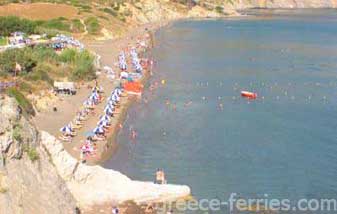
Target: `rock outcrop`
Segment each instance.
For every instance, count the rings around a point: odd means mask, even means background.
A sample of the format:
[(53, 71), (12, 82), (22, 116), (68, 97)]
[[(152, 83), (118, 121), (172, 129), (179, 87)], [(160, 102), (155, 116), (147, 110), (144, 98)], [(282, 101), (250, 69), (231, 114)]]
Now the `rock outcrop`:
[(72, 213), (76, 206), (76, 201), (70, 192), (50, 160), (50, 156), (43, 147), (39, 143), (39, 136), (36, 130), (25, 117), (21, 115), (17, 104), (15, 100), (9, 97), (0, 98), (0, 192), (0, 213), (10, 214), (33, 213), (35, 214), (56, 213), (62, 214), (67, 213)]
[(46, 132), (41, 131), (41, 142), (49, 152), (52, 160), (61, 177), (64, 179), (69, 190), (77, 200), (81, 207), (88, 207), (95, 204), (102, 204), (106, 203), (119, 204), (127, 201), (132, 200), (138, 203), (145, 202), (158, 202), (172, 200), (189, 196), (191, 194), (189, 186), (169, 185), (158, 185), (151, 182), (134, 181), (117, 171), (106, 169), (100, 166), (90, 166), (80, 163), (64, 150), (62, 143)]
[(173, 200), (190, 195), (190, 188), (186, 186), (170, 185), (157, 185), (150, 182), (134, 181), (117, 171), (105, 169), (100, 166), (90, 166), (80, 163), (69, 154), (65, 150), (62, 143), (58, 141), (55, 137), (44, 131), (38, 132), (28, 119), (21, 115), (18, 105), (15, 100), (8, 97), (0, 99), (0, 213), (12, 214), (29, 213), (40, 214), (51, 213), (56, 214), (73, 213), (76, 207), (85, 208), (99, 204), (119, 204), (127, 201), (132, 200), (138, 203), (145, 202), (157, 202)]

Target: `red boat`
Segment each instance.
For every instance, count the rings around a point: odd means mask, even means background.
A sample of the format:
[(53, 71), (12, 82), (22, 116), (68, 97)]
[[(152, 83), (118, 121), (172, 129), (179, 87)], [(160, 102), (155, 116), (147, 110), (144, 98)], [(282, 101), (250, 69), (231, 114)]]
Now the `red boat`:
[(244, 97), (251, 99), (256, 99), (257, 97), (257, 93), (255, 93), (247, 91), (241, 91), (241, 96)]

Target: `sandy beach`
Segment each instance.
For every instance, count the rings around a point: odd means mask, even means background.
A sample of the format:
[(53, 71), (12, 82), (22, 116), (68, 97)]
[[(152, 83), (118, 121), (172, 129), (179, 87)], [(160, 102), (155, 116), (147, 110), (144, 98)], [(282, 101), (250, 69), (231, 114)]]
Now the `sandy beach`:
[[(161, 23), (144, 25), (136, 28), (123, 37), (115, 40), (95, 41), (84, 41), (86, 47), (100, 56), (100, 61), (101, 67), (108, 66), (112, 68), (116, 73), (116, 79), (111, 81), (103, 73), (97, 77), (98, 84), (104, 88), (104, 96), (107, 97), (111, 92), (115, 88), (120, 85), (119, 74), (119, 68), (114, 64), (117, 62), (120, 51), (124, 50), (128, 47), (136, 45), (137, 40), (146, 40), (149, 50), (152, 45), (152, 33), (162, 25)], [(60, 133), (59, 129), (73, 120), (83, 103), (90, 93), (95, 84), (94, 82), (82, 83), (75, 96), (61, 96), (57, 102), (56, 102), (46, 110), (38, 113), (34, 120), (38, 128), (47, 132), (57, 137)], [(101, 163), (112, 155), (116, 149), (115, 139), (121, 124), (122, 124), (127, 113), (128, 107), (134, 98), (133, 96), (122, 96), (120, 105), (117, 109), (118, 114), (113, 117), (111, 123), (112, 124), (107, 134), (107, 141), (102, 141), (97, 143), (97, 147), (96, 154), (86, 158), (87, 164), (92, 165)], [(80, 148), (84, 141), (87, 133), (91, 132), (96, 125), (103, 111), (105, 104), (104, 100), (98, 104), (88, 118), (84, 123), (82, 128), (77, 131), (77, 135), (73, 138), (72, 142), (63, 142), (65, 148), (75, 159), (80, 159)], [(149, 71), (145, 71), (141, 81), (144, 82), (149, 76)], [(52, 111), (54, 107), (57, 108), (57, 112)]]

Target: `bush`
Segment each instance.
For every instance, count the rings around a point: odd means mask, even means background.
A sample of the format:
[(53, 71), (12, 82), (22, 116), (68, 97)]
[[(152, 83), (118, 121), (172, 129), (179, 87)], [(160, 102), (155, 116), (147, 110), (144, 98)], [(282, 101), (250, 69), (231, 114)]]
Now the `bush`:
[(39, 62), (44, 61), (56, 61), (58, 60), (58, 56), (52, 48), (43, 45), (39, 45), (34, 48), (32, 52), (33, 52), (33, 58)]
[(109, 8), (105, 8), (103, 9), (102, 10), (102, 11), (111, 15), (115, 17), (118, 16), (118, 13), (115, 11)]
[(38, 160), (39, 160), (39, 155), (36, 149), (34, 148), (29, 148), (27, 153), (29, 158), (32, 162), (34, 162)]
[(61, 55), (59, 56), (60, 60), (61, 61), (65, 63), (74, 63), (76, 59), (76, 55), (78, 54), (76, 50), (74, 49), (64, 49), (66, 50), (62, 51)]
[(71, 28), (72, 32), (79, 33), (84, 32), (84, 27), (80, 20), (78, 19), (73, 19), (72, 22), (72, 26)]
[(47, 64), (42, 63), (40, 64), (34, 68), (33, 72), (27, 75), (26, 79), (34, 81), (43, 81), (47, 83), (52, 86), (54, 82), (54, 81), (48, 74), (51, 70), (50, 66)]
[(7, 16), (3, 17), (0, 17), (0, 35), (4, 36), (8, 36), (13, 32), (20, 31), (28, 34), (32, 34), (35, 33), (37, 25), (37, 22), (24, 19), (14, 16)]
[(74, 70), (72, 74), (72, 79), (77, 80), (91, 80), (95, 78), (96, 77), (95, 73), (94, 64), (94, 57), (87, 51), (82, 51), (84, 52), (80, 52), (76, 57)]
[(10, 73), (14, 74), (15, 70), (16, 63), (20, 64), (22, 71), (23, 74), (31, 72), (34, 67), (36, 66), (37, 62), (34, 58), (32, 52), (33, 51), (29, 48), (25, 48), (21, 49), (11, 49), (4, 52), (0, 53), (0, 72)]
[(96, 34), (98, 33), (100, 29), (100, 25), (97, 19), (98, 18), (92, 17), (90, 17), (86, 19), (85, 22), (85, 23), (87, 27), (88, 32), (91, 34)]
[(22, 137), (21, 134), (22, 128), (19, 124), (15, 124), (14, 127), (12, 135), (12, 138), (17, 141), (20, 142), (22, 141)]
[(70, 25), (65, 18), (61, 17), (61, 18), (44, 21), (40, 21), (38, 25), (44, 28), (54, 29), (62, 31), (70, 32)]
[(222, 14), (224, 9), (223, 8), (222, 6), (216, 6), (215, 8), (216, 12)]
[(35, 114), (35, 112), (32, 105), (28, 99), (19, 91), (15, 88), (14, 87), (7, 89), (7, 94), (11, 97), (15, 98), (17, 102), (24, 112), (28, 113), (29, 114), (34, 116)]

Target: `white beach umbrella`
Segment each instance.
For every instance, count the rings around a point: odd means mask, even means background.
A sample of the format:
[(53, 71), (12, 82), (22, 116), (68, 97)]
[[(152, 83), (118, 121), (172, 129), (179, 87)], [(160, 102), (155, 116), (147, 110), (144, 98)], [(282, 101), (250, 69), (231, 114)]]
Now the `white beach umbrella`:
[(100, 119), (101, 120), (105, 120), (109, 122), (110, 122), (110, 116), (109, 116), (105, 114), (106, 115), (101, 116)]
[(69, 126), (69, 125), (65, 126), (60, 129), (61, 132), (66, 133), (71, 133), (72, 131), (72, 130)]
[(100, 134), (104, 133), (104, 130), (102, 126), (97, 126), (99, 127), (96, 127), (93, 131), (95, 134), (100, 133)]

